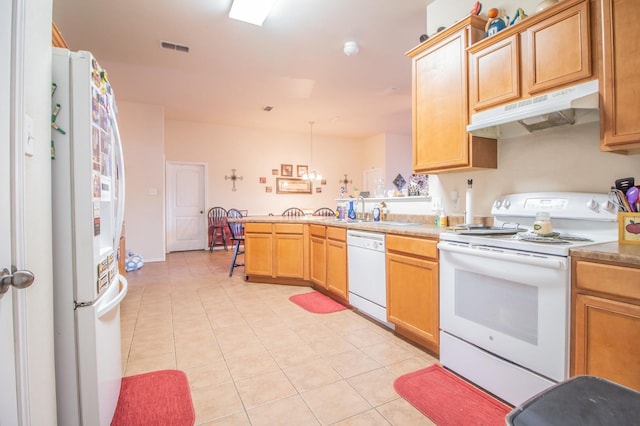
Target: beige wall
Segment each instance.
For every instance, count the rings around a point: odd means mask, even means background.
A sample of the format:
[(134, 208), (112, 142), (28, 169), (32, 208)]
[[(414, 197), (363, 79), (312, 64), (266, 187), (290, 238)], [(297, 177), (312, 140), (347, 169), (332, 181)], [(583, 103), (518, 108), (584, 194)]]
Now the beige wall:
[(385, 156), (386, 162), (385, 185), (387, 189), (395, 189), (393, 182), (399, 173), (408, 183), (412, 172), (412, 141), (411, 136), (387, 134), (385, 140)]
[[(628, 177), (639, 177), (640, 163), (640, 155), (624, 155), (601, 152), (599, 148), (599, 123), (588, 123), (578, 126), (566, 126), (536, 133), (522, 137), (498, 140), (498, 169), (465, 173), (445, 174), (430, 178), (430, 182), (435, 189), (434, 195), (444, 197), (447, 214), (463, 213), (467, 178), (474, 179), (474, 214), (489, 216), (492, 203), (497, 196), (510, 193), (544, 191), (570, 191), (607, 193), (617, 178)], [(450, 191), (457, 191), (460, 196), (458, 212), (452, 209), (449, 197)]]
[[(286, 207), (295, 206), (305, 209), (313, 209), (324, 206), (335, 208), (335, 200), (339, 195), (339, 181), (346, 172), (356, 183), (361, 181), (361, 163), (360, 154), (362, 143), (355, 140), (318, 135), (315, 126), (313, 140), (313, 167), (327, 179), (327, 185), (314, 185), (313, 194), (276, 194), (276, 176), (272, 175), (272, 169), (280, 169), (281, 164), (293, 164), (295, 175), (296, 164), (308, 165), (310, 148), (309, 133), (293, 133), (220, 126), (211, 124), (171, 121), (165, 121), (165, 146), (166, 162), (206, 163), (208, 167), (208, 181), (207, 208), (215, 206), (231, 207), (248, 210), (250, 215), (267, 214), (280, 214)], [(237, 191), (232, 191), (232, 182), (223, 178), (230, 175), (233, 168), (243, 179), (236, 182)], [(272, 193), (265, 192), (266, 185), (274, 188)], [(259, 177), (266, 177), (266, 184), (259, 183)], [(322, 193), (314, 192), (317, 186), (322, 189)]]
[(125, 220), (127, 249), (142, 256), (146, 262), (165, 260), (165, 242), (164, 139), (164, 110), (161, 106), (118, 101), (118, 123), (124, 150), (125, 166)]
[(25, 1), (26, 36), (25, 57), (25, 111), (34, 121), (35, 146), (34, 157), (25, 157), (25, 188), (24, 195), (26, 238), (25, 253), (25, 267), (33, 272), (36, 278), (34, 284), (21, 292), (26, 292), (27, 331), (29, 360), (22, 360), (28, 370), (29, 402), (30, 420), (32, 425), (55, 425), (56, 419), (53, 314), (51, 199), (51, 161), (50, 154), (51, 126), (51, 35), (52, 3), (47, 0)]

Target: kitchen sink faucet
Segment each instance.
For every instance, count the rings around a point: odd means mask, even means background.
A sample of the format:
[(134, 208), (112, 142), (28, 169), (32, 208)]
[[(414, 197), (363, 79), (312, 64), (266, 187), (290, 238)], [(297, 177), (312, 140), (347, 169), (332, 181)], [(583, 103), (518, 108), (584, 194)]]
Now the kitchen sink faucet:
[(367, 220), (365, 210), (365, 200), (363, 196), (361, 195), (359, 195), (357, 199), (361, 204), (361, 219), (363, 220)]

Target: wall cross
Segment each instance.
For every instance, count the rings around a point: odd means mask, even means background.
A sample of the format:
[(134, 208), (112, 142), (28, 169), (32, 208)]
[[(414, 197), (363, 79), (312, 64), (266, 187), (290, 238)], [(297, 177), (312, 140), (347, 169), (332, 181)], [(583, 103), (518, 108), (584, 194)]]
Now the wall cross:
[(241, 176), (237, 176), (236, 173), (236, 169), (231, 169), (232, 172), (230, 177), (225, 175), (225, 180), (229, 180), (229, 178), (232, 182), (232, 191), (237, 191), (236, 184), (236, 180), (241, 180), (244, 178)]

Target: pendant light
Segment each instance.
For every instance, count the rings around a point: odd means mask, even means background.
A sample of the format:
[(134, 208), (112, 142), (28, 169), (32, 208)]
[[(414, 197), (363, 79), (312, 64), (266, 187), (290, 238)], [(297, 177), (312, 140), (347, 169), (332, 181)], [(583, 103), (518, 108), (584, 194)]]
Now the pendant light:
[(310, 130), (310, 162), (307, 171), (303, 174), (302, 179), (311, 181), (315, 180), (320, 181), (322, 178), (321, 174), (312, 169), (313, 161), (313, 126), (314, 122), (309, 120)]

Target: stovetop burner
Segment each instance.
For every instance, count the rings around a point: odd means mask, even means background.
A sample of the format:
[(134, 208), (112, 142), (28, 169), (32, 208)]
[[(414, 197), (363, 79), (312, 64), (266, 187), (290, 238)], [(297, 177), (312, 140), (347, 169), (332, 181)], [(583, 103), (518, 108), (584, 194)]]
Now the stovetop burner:
[(501, 226), (502, 227), (492, 226), (464, 226), (452, 228), (454, 232), (460, 235), (476, 235), (480, 236), (501, 235), (513, 235), (518, 233), (527, 231), (527, 229), (515, 227)]
[(591, 239), (584, 237), (572, 235), (561, 234), (556, 232), (556, 233), (541, 235), (527, 233), (518, 235), (517, 238), (521, 241), (545, 244), (570, 244), (576, 242), (594, 242)]
[[(440, 234), (441, 240), (464, 243), (476, 246), (483, 246), (562, 256), (567, 256), (570, 249), (592, 244), (613, 241), (617, 239), (617, 211), (608, 202), (608, 194), (579, 193), (575, 192), (550, 192), (546, 193), (525, 193), (500, 196), (494, 203), (491, 212), (494, 216), (494, 227), (472, 227), (453, 230)], [(537, 212), (549, 212), (554, 232), (543, 236), (532, 232)]]

